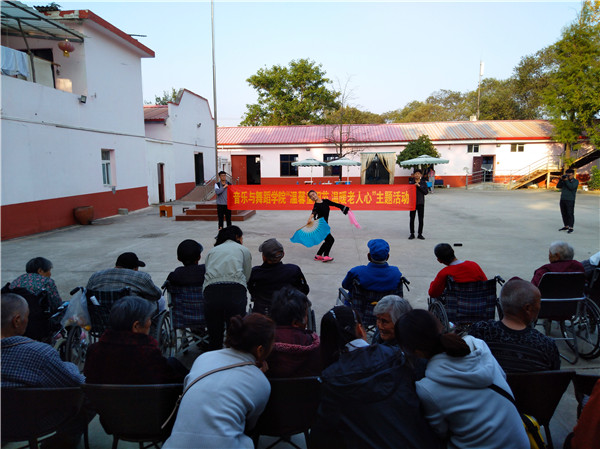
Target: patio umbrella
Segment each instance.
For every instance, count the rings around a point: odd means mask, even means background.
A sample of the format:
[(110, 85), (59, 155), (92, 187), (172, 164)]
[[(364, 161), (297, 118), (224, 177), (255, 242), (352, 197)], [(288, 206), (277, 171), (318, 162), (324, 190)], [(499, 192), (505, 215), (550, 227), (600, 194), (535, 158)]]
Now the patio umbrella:
[(314, 166), (326, 166), (327, 164), (321, 161), (317, 160), (313, 158), (309, 158), (301, 161), (292, 162), (291, 166), (310, 167), (311, 167), (311, 184), (312, 182), (312, 171)]
[(444, 164), (449, 163), (449, 160), (435, 157), (427, 155), (422, 155), (415, 158), (400, 162), (400, 165), (405, 166), (413, 166), (417, 165), (421, 168), (421, 165)]
[(329, 166), (346, 166), (348, 167), (347, 174), (347, 183), (349, 180), (349, 167), (352, 166), (360, 166), (362, 162), (354, 161), (345, 157), (343, 157), (336, 160), (331, 161), (326, 164)]

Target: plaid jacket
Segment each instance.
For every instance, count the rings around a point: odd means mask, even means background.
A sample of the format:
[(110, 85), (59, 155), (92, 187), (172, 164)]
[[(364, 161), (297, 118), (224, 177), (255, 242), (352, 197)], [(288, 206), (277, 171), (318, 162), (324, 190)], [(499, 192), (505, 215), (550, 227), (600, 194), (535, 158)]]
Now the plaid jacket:
[(85, 382), (85, 377), (79, 373), (78, 368), (72, 363), (62, 361), (54, 348), (47, 344), (35, 341), (23, 336), (14, 336), (1, 339), (1, 388), (14, 387), (73, 387)]
[(103, 291), (112, 290), (118, 290), (124, 287), (130, 287), (132, 294), (155, 302), (161, 298), (161, 291), (154, 283), (148, 273), (133, 270), (124, 268), (111, 268), (94, 273), (89, 280), (86, 288), (89, 290), (99, 290)]

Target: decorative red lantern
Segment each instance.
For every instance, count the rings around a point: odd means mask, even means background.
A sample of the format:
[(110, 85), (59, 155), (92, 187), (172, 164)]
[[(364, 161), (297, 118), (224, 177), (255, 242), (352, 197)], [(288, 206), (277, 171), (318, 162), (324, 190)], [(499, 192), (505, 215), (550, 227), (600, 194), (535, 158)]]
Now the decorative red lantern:
[(67, 39), (64, 40), (66, 41), (62, 41), (58, 43), (58, 45), (59, 49), (63, 51), (63, 56), (66, 57), (70, 57), (69, 53), (74, 51), (75, 48), (73, 44)]

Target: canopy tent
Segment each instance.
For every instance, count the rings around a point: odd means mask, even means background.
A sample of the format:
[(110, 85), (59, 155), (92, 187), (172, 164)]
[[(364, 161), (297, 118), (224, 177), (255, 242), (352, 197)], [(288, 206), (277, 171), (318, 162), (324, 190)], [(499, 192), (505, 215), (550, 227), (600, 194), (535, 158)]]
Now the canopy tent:
[(417, 166), (417, 165), (421, 168), (422, 165), (444, 164), (448, 164), (450, 160), (435, 157), (428, 155), (424, 154), (415, 158), (400, 162), (400, 166)]
[(341, 158), (331, 161), (326, 164), (329, 166), (346, 166), (348, 167), (347, 174), (347, 182), (349, 182), (349, 167), (352, 166), (360, 166), (362, 162), (354, 161), (345, 157), (341, 157)]
[(320, 161), (317, 160), (313, 158), (309, 158), (301, 161), (292, 162), (291, 166), (310, 167), (311, 169), (311, 184), (313, 176), (312, 171), (315, 166), (327, 166), (327, 163)]

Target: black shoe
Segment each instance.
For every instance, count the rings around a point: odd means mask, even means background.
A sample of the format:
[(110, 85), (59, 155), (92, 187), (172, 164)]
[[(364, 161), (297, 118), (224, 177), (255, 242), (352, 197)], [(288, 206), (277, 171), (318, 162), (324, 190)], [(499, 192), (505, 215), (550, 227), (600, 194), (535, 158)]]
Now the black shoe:
[(420, 234), (416, 237), (421, 240), (425, 240), (424, 236)]
[(414, 234), (410, 234), (410, 235), (408, 239), (410, 240), (415, 239), (415, 235)]
[(572, 233), (573, 232), (573, 228), (569, 228), (567, 232), (568, 233)]
[(559, 231), (564, 231), (570, 229), (566, 226), (565, 226), (561, 228), (560, 227)]

